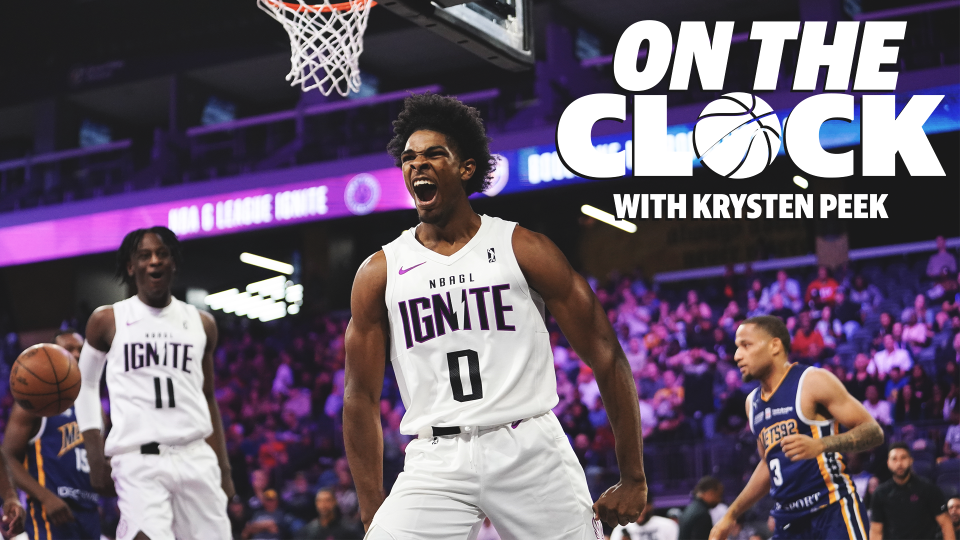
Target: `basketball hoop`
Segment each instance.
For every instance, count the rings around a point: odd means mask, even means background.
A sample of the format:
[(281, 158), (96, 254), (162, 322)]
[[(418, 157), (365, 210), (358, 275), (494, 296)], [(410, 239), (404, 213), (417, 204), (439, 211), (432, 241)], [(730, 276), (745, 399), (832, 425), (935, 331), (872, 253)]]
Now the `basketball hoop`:
[(334, 89), (343, 96), (360, 90), (360, 74), (358, 60), (363, 50), (363, 34), (366, 28), (370, 8), (377, 3), (372, 0), (351, 0), (339, 3), (332, 3), (328, 0), (308, 5), (304, 0), (293, 2), (284, 2), (277, 0), (258, 0), (258, 6), (281, 24), (289, 35), (291, 46), (291, 70), (285, 78), (293, 86), (300, 84), (302, 92), (316, 88), (324, 95), (330, 95)]

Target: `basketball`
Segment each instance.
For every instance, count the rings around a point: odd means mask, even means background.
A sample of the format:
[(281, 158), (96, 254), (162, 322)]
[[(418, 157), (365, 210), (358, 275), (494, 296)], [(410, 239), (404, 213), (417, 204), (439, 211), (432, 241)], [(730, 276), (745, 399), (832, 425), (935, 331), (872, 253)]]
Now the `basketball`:
[(721, 98), (710, 103), (704, 108), (694, 129), (694, 148), (703, 165), (716, 173), (726, 177), (739, 179), (754, 177), (771, 164), (779, 151), (781, 143), (781, 126), (771, 107), (761, 99), (746, 93), (735, 92), (726, 94)]
[(22, 407), (35, 415), (45, 417), (59, 415), (73, 404), (80, 390), (81, 378), (77, 362), (67, 350), (57, 345), (45, 343), (32, 346), (21, 353), (11, 369), (10, 386), (14, 398)]

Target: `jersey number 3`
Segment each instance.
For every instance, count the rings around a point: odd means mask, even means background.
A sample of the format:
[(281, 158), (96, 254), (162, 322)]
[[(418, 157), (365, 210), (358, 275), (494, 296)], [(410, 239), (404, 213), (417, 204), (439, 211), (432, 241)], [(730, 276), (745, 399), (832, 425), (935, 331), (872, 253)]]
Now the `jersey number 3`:
[(771, 472), (771, 478), (775, 486), (781, 486), (783, 483), (780, 460), (777, 458), (770, 460), (769, 465)]
[[(459, 402), (466, 402), (481, 399), (483, 396), (482, 385), (479, 366), (479, 356), (477, 352), (470, 349), (447, 353), (447, 358), (450, 378), (454, 399)], [(465, 358), (466, 362), (471, 393), (465, 395), (461, 375), (461, 358)]]

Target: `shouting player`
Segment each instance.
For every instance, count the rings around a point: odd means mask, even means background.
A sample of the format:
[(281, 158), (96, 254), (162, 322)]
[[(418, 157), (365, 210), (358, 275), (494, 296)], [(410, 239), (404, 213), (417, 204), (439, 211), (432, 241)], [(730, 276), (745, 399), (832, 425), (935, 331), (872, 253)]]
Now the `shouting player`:
[[(26, 528), (29, 537), (34, 540), (48, 540), (100, 538), (101, 532), (97, 493), (91, 487), (87, 454), (73, 406), (57, 416), (39, 417), (29, 412), (18, 404), (13, 404), (2, 444), (3, 457), (8, 460), (16, 483), (28, 496)], [(56, 333), (53, 341), (79, 360), (84, 339), (73, 328)]]
[[(86, 444), (93, 486), (102, 493), (111, 491), (111, 473), (121, 513), (116, 540), (230, 539), (231, 531), (225, 508), (233, 490), (220, 415), (214, 395), (213, 354), (217, 339), (217, 326), (212, 316), (171, 296), (171, 283), (181, 262), (179, 241), (173, 232), (163, 226), (132, 231), (124, 239), (118, 251), (117, 276), (136, 285), (137, 294), (129, 299), (96, 309), (89, 321), (80, 363), (82, 386), (76, 404), (77, 419)], [(110, 402), (112, 428), (104, 444), (101, 433), (99, 381), (105, 365)]]
[[(503, 538), (560, 538), (571, 540), (602, 538), (598, 518), (613, 526), (638, 520), (646, 500), (638, 400), (629, 365), (601, 305), (584, 279), (575, 272), (558, 248), (547, 238), (506, 221), (474, 213), (467, 197), (487, 186), (494, 164), (479, 112), (452, 98), (426, 94), (410, 96), (394, 125), (396, 135), (387, 148), (401, 168), (405, 184), (415, 203), (421, 222), (365, 261), (356, 275), (351, 298), (352, 318), (346, 333), (347, 358), (344, 403), (344, 438), (368, 539), (462, 539), (475, 537), (485, 517), (489, 517)], [(552, 409), (559, 402), (544, 308), (549, 310), (580, 357), (593, 368), (615, 435), (621, 479), (592, 506), (584, 474)], [(382, 436), (379, 407), (386, 358), (392, 362), (406, 410), (399, 431), (419, 437), (407, 446), (405, 468), (385, 501), (382, 478)]]
[[(768, 490), (775, 503), (772, 513), (776, 523), (775, 539), (831, 539), (868, 540), (867, 514), (850, 477), (846, 474), (841, 452), (862, 452), (881, 444), (884, 437), (882, 429), (861, 404), (848, 393), (840, 381), (826, 370), (789, 362), (790, 336), (782, 320), (772, 316), (758, 316), (743, 321), (736, 332), (737, 349), (734, 358), (745, 382), (758, 379), (760, 386), (747, 397), (746, 408), (750, 427), (755, 435), (761, 460), (743, 491), (710, 533), (710, 540), (724, 540), (739, 516), (759, 501)], [(841, 435), (838, 424), (849, 429)]]

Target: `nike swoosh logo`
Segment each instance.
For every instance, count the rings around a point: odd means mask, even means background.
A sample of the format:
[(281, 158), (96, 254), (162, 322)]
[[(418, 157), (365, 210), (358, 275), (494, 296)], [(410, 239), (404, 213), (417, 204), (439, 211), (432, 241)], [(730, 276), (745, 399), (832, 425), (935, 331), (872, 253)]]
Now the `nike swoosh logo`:
[(425, 261), (411, 267), (405, 269), (401, 267), (399, 270), (399, 275), (403, 275), (408, 272), (416, 268), (421, 265), (425, 264), (426, 261)]
[(127, 321), (126, 324), (128, 326), (138, 323), (140, 320), (139, 318), (138, 320), (132, 321)]

